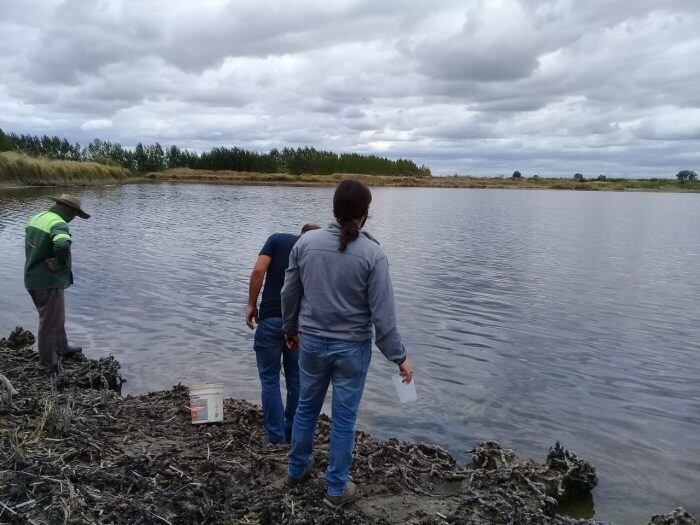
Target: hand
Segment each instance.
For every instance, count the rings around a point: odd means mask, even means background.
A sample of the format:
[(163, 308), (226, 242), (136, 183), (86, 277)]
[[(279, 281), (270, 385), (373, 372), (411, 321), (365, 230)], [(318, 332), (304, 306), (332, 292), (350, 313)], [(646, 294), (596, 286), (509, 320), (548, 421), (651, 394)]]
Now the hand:
[(253, 319), (257, 324), (259, 321), (259, 316), (257, 307), (253, 305), (248, 305), (245, 318), (247, 326), (252, 330), (254, 328)]
[(285, 335), (285, 341), (288, 349), (292, 349), (299, 348), (300, 346), (300, 338), (299, 333), (297, 333), (292, 335), (286, 334)]
[(58, 259), (54, 258), (50, 258), (44, 260), (45, 263), (51, 271), (58, 271), (61, 267), (59, 262)]
[(411, 383), (413, 376), (413, 370), (412, 366), (410, 362), (407, 358), (404, 362), (399, 365), (398, 364), (399, 372), (403, 377), (406, 383)]

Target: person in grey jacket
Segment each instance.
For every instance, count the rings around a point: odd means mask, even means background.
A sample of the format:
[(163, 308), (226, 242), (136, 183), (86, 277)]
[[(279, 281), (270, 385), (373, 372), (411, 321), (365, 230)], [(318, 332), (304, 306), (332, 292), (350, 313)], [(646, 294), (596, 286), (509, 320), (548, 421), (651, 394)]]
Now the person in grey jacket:
[(334, 506), (342, 506), (354, 500), (358, 493), (356, 485), (348, 480), (354, 443), (356, 418), (371, 357), (373, 327), (376, 344), (385, 357), (396, 364), (407, 382), (412, 381), (412, 368), (396, 327), (394, 297), (387, 258), (379, 244), (363, 227), (367, 219), (372, 192), (363, 184), (353, 180), (345, 180), (338, 185), (333, 198), (333, 210), (336, 221), (325, 228), (307, 233), (292, 249), (281, 295), (284, 334), (289, 348), (300, 347), (300, 396), (292, 431), (292, 443), (286, 481), (288, 487), (298, 486), (310, 478), (313, 467), (312, 447), (317, 422), (329, 384), (333, 384), (332, 423), (329, 466), (326, 473), (327, 485), (326, 501)]

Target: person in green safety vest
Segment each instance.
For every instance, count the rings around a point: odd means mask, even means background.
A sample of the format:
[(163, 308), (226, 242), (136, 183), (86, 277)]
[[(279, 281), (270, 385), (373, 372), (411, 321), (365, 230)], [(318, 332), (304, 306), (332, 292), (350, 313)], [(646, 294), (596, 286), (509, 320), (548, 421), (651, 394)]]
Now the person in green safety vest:
[(74, 283), (71, 267), (71, 235), (67, 224), (77, 216), (87, 220), (91, 216), (81, 209), (80, 199), (64, 193), (61, 197), (51, 198), (56, 204), (50, 210), (39, 213), (30, 219), (26, 227), (25, 244), (25, 253), (26, 257), (24, 275), (25, 286), (30, 294), (39, 314), (38, 344), (39, 360), (37, 368), (40, 372), (56, 375), (59, 370), (59, 357), (70, 357), (82, 352), (82, 348), (68, 344), (65, 328), (65, 313), (64, 290)]

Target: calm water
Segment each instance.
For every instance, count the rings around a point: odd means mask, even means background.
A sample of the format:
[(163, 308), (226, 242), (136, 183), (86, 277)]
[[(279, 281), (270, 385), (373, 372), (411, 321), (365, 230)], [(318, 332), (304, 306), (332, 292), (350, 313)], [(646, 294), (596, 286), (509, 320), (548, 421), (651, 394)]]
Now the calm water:
[[(399, 406), (389, 381), (393, 369), (377, 350), (370, 370), (359, 425), (378, 436), (439, 442), (463, 461), (470, 460), (465, 451), (480, 440), (493, 439), (541, 461), (557, 439), (595, 464), (601, 481), (594, 494), (596, 518), (635, 524), (679, 504), (700, 515), (700, 325), (697, 320), (700, 294), (700, 195), (667, 194), (376, 188), (368, 228), (381, 240), (390, 260), (397, 298), (399, 326), (414, 362), (420, 399), (414, 406)], [(297, 230), (305, 221), (329, 222), (332, 189), (268, 188), (161, 184), (77, 190), (93, 219), (73, 222), (76, 285), (68, 292), (68, 335), (94, 357), (113, 354), (122, 362), (128, 393), (144, 392), (180, 382), (222, 381), (230, 395), (260, 400), (251, 334), (243, 322), (250, 268), (269, 232)], [(22, 283), (23, 227), (28, 217), (47, 206), (45, 196), (61, 193), (55, 190), (16, 190), (0, 194), (0, 334), (5, 335), (17, 324), (36, 330), (35, 311)]]

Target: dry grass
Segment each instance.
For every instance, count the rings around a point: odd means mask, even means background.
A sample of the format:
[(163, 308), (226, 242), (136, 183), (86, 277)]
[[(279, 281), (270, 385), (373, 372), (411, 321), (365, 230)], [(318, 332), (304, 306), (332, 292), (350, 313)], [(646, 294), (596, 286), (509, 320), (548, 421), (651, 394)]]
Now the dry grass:
[(495, 178), (455, 177), (409, 177), (356, 174), (308, 175), (294, 175), (282, 173), (271, 173), (195, 170), (184, 168), (178, 168), (159, 172), (148, 173), (146, 177), (151, 180), (163, 181), (217, 183), (248, 185), (322, 186), (333, 186), (342, 180), (348, 178), (357, 179), (370, 186), (425, 187), (459, 188), (554, 189), (594, 191), (677, 191), (700, 192), (700, 181), (679, 182), (671, 179), (650, 180), (600, 181), (581, 182), (568, 179), (523, 179)]
[(159, 172), (153, 172), (146, 175), (147, 179), (162, 181), (203, 182), (209, 182), (251, 185), (327, 186), (332, 186), (347, 178), (352, 178), (373, 186), (426, 186), (425, 181), (433, 177), (407, 177), (358, 174), (345, 174), (337, 173), (329, 175), (295, 175), (283, 173), (266, 173), (254, 172), (195, 170), (186, 168), (177, 168)]
[(34, 158), (23, 154), (12, 152), (0, 153), (0, 185), (55, 185), (64, 186), (102, 184), (106, 182), (112, 182), (123, 181), (134, 176), (129, 170), (119, 167), (100, 164), (92, 162), (86, 162), (51, 160), (43, 158)]
[[(322, 186), (334, 186), (343, 179), (350, 178), (359, 180), (370, 186), (459, 188), (524, 189), (552, 189), (598, 191), (643, 191), (700, 192), (700, 181), (678, 181), (671, 179), (579, 182), (569, 179), (518, 179), (504, 178), (391, 176), (339, 173), (328, 175), (294, 175), (283, 173), (196, 170), (184, 168), (177, 168), (159, 172), (153, 172), (146, 175), (146, 180), (161, 181), (193, 182), (247, 185)], [(58, 161), (32, 157), (12, 152), (0, 153), (0, 185), (51, 185), (56, 186), (91, 185), (142, 180), (144, 179), (124, 168), (90, 162)]]

